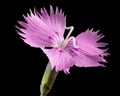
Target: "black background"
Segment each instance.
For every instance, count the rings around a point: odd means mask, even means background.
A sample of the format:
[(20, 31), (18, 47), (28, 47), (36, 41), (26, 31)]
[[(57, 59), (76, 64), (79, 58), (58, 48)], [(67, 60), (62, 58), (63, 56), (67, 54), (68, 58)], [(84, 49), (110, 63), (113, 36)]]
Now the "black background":
[(109, 43), (109, 50), (111, 54), (111, 56), (107, 58), (108, 62), (106, 65), (108, 67), (102, 68), (101, 67), (95, 68), (84, 68), (72, 67), (70, 71), (71, 74), (69, 75), (64, 74), (63, 72), (59, 72), (59, 74), (56, 80), (52, 89), (48, 95), (49, 96), (86, 96), (87, 94), (92, 95), (101, 95), (101, 96), (110, 94), (114, 94), (114, 96), (117, 92), (113, 90), (116, 89), (117, 83), (117, 68), (115, 71), (115, 66), (112, 62), (112, 53), (114, 25), (115, 18), (113, 14), (115, 14), (115, 6), (113, 2), (91, 1), (87, 1), (71, 0), (16, 0), (18, 1), (10, 2), (5, 2), (8, 4), (6, 4), (3, 12), (2, 13), (5, 18), (4, 23), (5, 27), (4, 30), (5, 34), (5, 38), (3, 39), (4, 43), (3, 49), (5, 49), (3, 57), (7, 58), (4, 60), (5, 70), (2, 72), (7, 74), (4, 75), (5, 79), (5, 83), (6, 82), (4, 86), (6, 90), (4, 94), (8, 93), (9, 94), (17, 96), (39, 96), (39, 87), (41, 79), (47, 63), (48, 61), (47, 57), (45, 55), (40, 49), (31, 47), (23, 42), (19, 37), (16, 32), (15, 29), (15, 25), (17, 24), (17, 20), (23, 20), (23, 19), (22, 15), (27, 13), (30, 9), (34, 10), (34, 7), (38, 9), (44, 7), (48, 10), (49, 10), (49, 6), (51, 5), (55, 8), (57, 6), (63, 9), (63, 10), (67, 16), (67, 26), (69, 26), (73, 25), (75, 28), (72, 34), (73, 35), (75, 36), (84, 31), (88, 28), (94, 28), (94, 30), (101, 30), (101, 31), (105, 36), (104, 41)]

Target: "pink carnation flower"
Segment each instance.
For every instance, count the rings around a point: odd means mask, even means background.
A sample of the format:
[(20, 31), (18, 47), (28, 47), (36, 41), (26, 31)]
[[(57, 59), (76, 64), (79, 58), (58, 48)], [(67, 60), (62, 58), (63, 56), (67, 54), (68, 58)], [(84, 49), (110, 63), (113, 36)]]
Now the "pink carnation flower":
[[(76, 38), (72, 36), (70, 36), (74, 28), (73, 26), (69, 27), (66, 27), (66, 16), (64, 16), (64, 12), (61, 11), (63, 10), (58, 10), (58, 7), (56, 7), (56, 9), (55, 13), (52, 6), (50, 6), (50, 13), (49, 15), (45, 8), (41, 9), (40, 13), (36, 10), (35, 9), (33, 13), (30, 9), (30, 13), (25, 16), (23, 15), (24, 18), (26, 22), (20, 21), (17, 22), (23, 27), (16, 27), (20, 32), (17, 33), (24, 38), (21, 39), (26, 43), (33, 47), (41, 48), (43, 51), (47, 56), (50, 62), (52, 69), (55, 68), (56, 72), (61, 71), (63, 70), (65, 73), (69, 73), (69, 69), (74, 65), (78, 66), (79, 67), (91, 67), (104, 66), (104, 63), (108, 62), (103, 57), (108, 55), (107, 50), (108, 49), (100, 49), (100, 47), (104, 47), (108, 44), (107, 43), (99, 42), (97, 42), (105, 36), (101, 34), (98, 34), (99, 31), (93, 31), (93, 29), (89, 29), (82, 33), (77, 36)], [(65, 29), (70, 30), (67, 36), (64, 39), (64, 35)]]

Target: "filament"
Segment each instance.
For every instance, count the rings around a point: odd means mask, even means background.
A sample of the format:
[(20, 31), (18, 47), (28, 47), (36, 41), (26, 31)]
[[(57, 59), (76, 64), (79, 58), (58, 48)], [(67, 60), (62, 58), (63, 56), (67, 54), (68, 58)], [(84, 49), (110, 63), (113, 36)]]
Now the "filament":
[(61, 45), (60, 47), (64, 49), (70, 40), (74, 41), (73, 42), (73, 46), (74, 48), (78, 48), (79, 46), (76, 45), (76, 42), (75, 37), (72, 36), (70, 37), (71, 34), (74, 29), (74, 27), (72, 26), (68, 27), (65, 27), (65, 29), (70, 29), (70, 30), (64, 41)]
[(74, 29), (74, 27), (72, 26), (68, 27), (65, 27), (65, 29), (70, 29), (70, 30), (65, 40), (67, 40), (71, 34)]
[(78, 48), (80, 46), (76, 45), (76, 41), (75, 37), (71, 36), (67, 41), (66, 43), (68, 43), (71, 39), (73, 42), (73, 44), (74, 48)]

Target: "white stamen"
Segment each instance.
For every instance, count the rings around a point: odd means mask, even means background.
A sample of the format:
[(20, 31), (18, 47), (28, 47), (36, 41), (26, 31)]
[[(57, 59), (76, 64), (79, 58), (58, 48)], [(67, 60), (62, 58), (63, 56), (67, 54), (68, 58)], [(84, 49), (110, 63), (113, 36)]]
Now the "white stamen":
[(65, 40), (67, 40), (71, 34), (74, 29), (74, 27), (72, 26), (68, 27), (65, 27), (65, 29), (70, 29), (70, 30)]
[(67, 43), (72, 39), (73, 40), (73, 44), (74, 48), (78, 48), (79, 46), (76, 45), (76, 42), (75, 37), (71, 36), (67, 41)]
[[(63, 43), (62, 43), (61, 48), (65, 48), (65, 46), (67, 45), (70, 40), (73, 40), (73, 46), (74, 46), (74, 48), (78, 48), (79, 46), (76, 45), (75, 37), (72, 36), (70, 37), (71, 33), (72, 33), (72, 31), (74, 30), (74, 27), (72, 26), (71, 27), (65, 27), (65, 29), (70, 29), (70, 30)], [(70, 37), (70, 38), (69, 37)]]

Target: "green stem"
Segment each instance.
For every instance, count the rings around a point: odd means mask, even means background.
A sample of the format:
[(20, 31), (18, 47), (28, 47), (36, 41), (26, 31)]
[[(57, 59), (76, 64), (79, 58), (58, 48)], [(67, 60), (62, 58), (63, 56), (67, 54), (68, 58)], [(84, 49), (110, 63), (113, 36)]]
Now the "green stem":
[(51, 89), (53, 85), (55, 80), (58, 73), (53, 69), (51, 69), (51, 66), (49, 62), (44, 73), (41, 83), (40, 87), (40, 91), (41, 95), (39, 96), (46, 96), (49, 92)]

